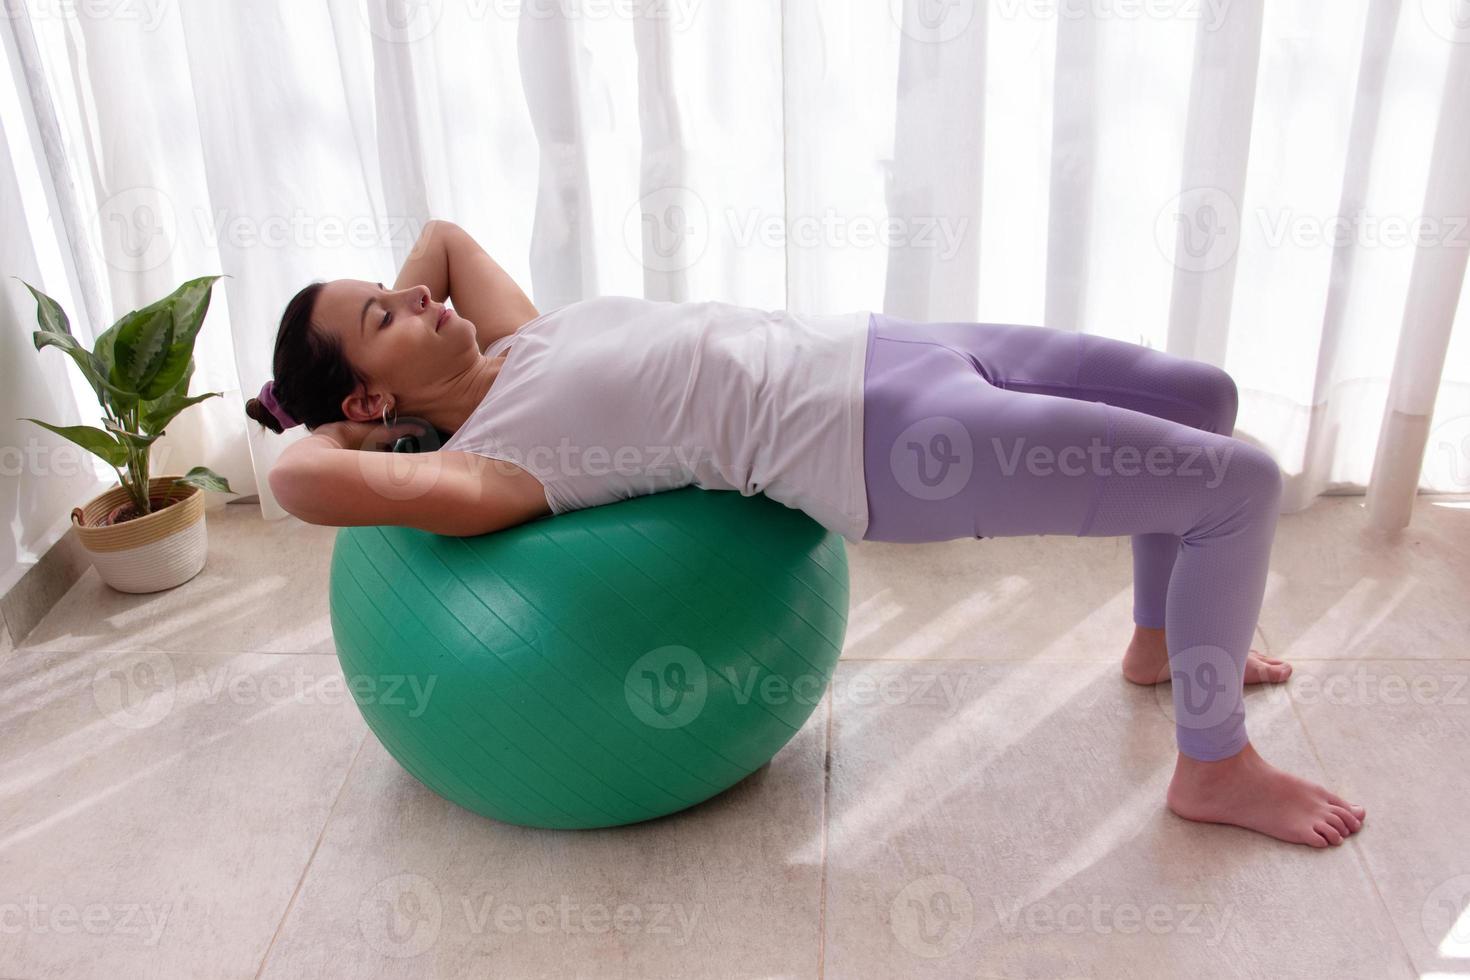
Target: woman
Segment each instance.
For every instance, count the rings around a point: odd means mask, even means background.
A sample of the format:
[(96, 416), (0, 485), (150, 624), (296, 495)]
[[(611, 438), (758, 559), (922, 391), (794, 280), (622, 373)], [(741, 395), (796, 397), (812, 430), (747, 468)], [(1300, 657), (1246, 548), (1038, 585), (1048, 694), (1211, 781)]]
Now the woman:
[[(1242, 684), (1285, 681), (1290, 667), (1248, 649), (1263, 596), (1283, 477), (1270, 454), (1232, 437), (1238, 396), (1231, 377), (1218, 368), (1116, 340), (1033, 326), (919, 322), (862, 313), (808, 317), (715, 303), (659, 303), (626, 297), (598, 297), (541, 315), (493, 260), (452, 222), (432, 221), (392, 289), (354, 279), (311, 284), (289, 303), (276, 343), (273, 380), (246, 406), (250, 416), (276, 431), (303, 422), (313, 434), (289, 447), (269, 474), (272, 490), (288, 512), (325, 525), (399, 524), (448, 535), (476, 535), (574, 509), (685, 485), (756, 493), (802, 509), (849, 540), (912, 542), (1033, 534), (1132, 536), (1135, 632), (1122, 660), (1124, 677), (1141, 685), (1171, 680), (1179, 755), (1166, 802), (1185, 819), (1232, 824), (1312, 847), (1336, 846), (1362, 826), (1364, 809), (1267, 763), (1248, 742)], [(449, 438), (437, 452), (410, 455), (373, 452), (404, 430), (402, 416), (414, 416)]]

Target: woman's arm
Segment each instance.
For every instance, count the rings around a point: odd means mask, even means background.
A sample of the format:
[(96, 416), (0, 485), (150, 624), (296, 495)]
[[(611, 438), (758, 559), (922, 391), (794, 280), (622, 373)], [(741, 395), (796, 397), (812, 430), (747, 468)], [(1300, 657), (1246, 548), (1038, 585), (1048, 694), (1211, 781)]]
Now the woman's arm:
[(457, 313), (475, 325), (481, 351), (486, 350), (495, 341), (511, 333), (540, 314), (517, 284), (472, 237), (455, 223), (442, 219), (433, 219), (425, 227), (394, 283), (395, 290), (415, 285), (427, 285), (437, 302), (449, 301)]
[(361, 444), (360, 432), (383, 428), (369, 423), (332, 423), (338, 430), (326, 425), (288, 447), (269, 472), (270, 489), (285, 510), (307, 523), (329, 526), (391, 525), (411, 527), (442, 535), (473, 536), (520, 524), (551, 512), (537, 482), (501, 470), (492, 462), (466, 452), (391, 453), (361, 450), (347, 444), (356, 441)]

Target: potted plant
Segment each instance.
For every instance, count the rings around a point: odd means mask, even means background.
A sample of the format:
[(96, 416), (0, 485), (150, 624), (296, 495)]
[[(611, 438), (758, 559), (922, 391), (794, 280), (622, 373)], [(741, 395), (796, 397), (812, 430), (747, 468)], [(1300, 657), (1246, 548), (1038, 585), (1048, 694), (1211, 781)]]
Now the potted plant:
[(233, 493), (224, 479), (201, 465), (181, 475), (152, 476), (149, 470), (151, 446), (184, 409), (220, 392), (189, 396), (194, 344), (208, 308), (212, 287), (219, 276), (207, 276), (185, 282), (167, 297), (123, 316), (99, 337), (90, 352), (72, 335), (66, 314), (53, 299), (21, 280), (36, 298), (38, 329), (32, 335), (37, 351), (54, 345), (72, 358), (96, 394), (103, 411), (103, 428), (85, 425), (59, 426), (26, 417), (104, 459), (118, 474), (118, 483), (70, 513), (76, 532), (103, 580), (118, 591), (144, 593), (170, 588), (189, 580), (203, 568), (206, 557), (204, 490)]

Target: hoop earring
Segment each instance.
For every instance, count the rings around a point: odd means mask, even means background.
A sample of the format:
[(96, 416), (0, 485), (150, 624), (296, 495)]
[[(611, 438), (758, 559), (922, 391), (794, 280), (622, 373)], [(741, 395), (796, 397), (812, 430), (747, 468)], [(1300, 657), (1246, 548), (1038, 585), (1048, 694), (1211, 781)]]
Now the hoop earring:
[(393, 422), (390, 423), (387, 416), (388, 412), (388, 407), (385, 403), (382, 415), (383, 423), (385, 428), (391, 428), (393, 423), (396, 423), (398, 417), (395, 407)]

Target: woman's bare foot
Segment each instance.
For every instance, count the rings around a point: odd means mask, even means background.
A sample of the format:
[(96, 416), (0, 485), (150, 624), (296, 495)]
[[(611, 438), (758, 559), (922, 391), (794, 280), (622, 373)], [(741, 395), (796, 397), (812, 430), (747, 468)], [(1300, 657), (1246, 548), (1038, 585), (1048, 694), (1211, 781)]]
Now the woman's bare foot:
[(1204, 762), (1180, 754), (1166, 798), (1169, 807), (1177, 816), (1196, 821), (1231, 824), (1260, 832), (1281, 840), (1316, 847), (1336, 846), (1361, 828), (1366, 809), (1345, 801), (1317, 785), (1271, 766), (1248, 743), (1242, 751), (1222, 761)]
[[(1170, 679), (1167, 651), (1164, 630), (1136, 626), (1134, 636), (1123, 658), (1123, 675), (1131, 682), (1143, 685), (1153, 685)], [(1266, 657), (1253, 649), (1248, 654), (1245, 668), (1244, 685), (1284, 682), (1290, 675), (1293, 668), (1282, 660)]]

